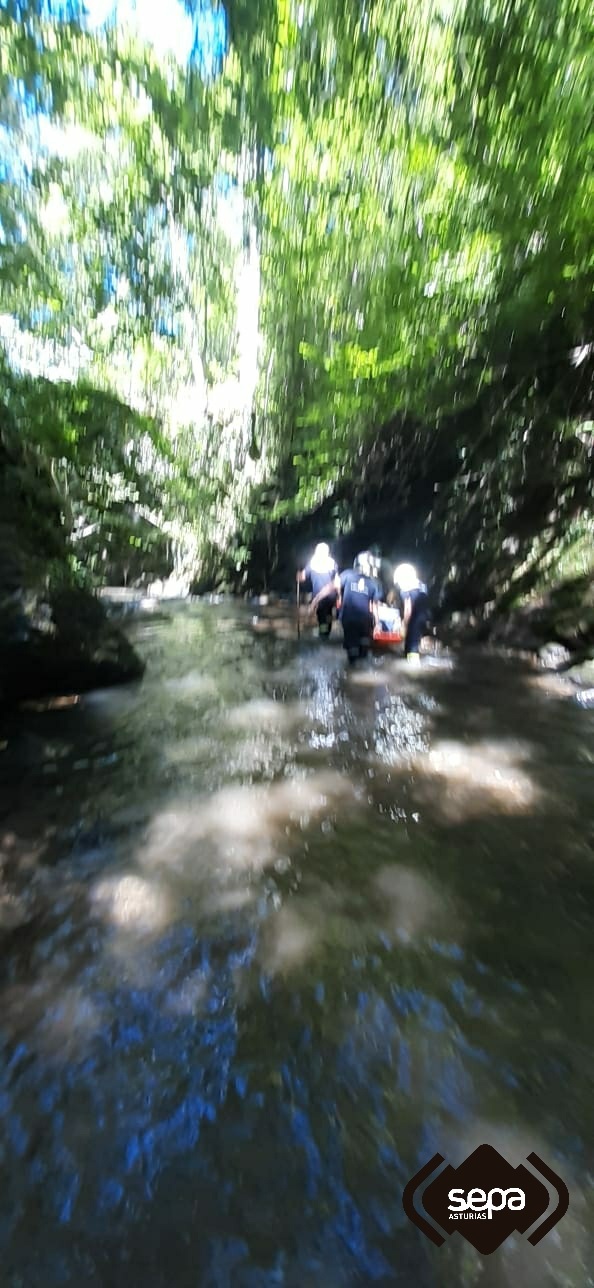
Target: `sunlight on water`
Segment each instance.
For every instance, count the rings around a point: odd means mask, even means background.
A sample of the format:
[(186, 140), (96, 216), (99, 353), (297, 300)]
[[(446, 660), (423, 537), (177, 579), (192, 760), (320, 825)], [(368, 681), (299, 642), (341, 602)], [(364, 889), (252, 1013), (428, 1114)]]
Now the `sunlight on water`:
[(179, 694), (182, 699), (194, 696), (204, 696), (209, 697), (215, 695), (218, 691), (218, 687), (214, 678), (195, 669), (187, 673), (166, 682), (166, 687), (174, 696)]
[(510, 813), (522, 813), (538, 804), (541, 793), (524, 766), (530, 761), (530, 749), (519, 742), (483, 742), (468, 745), (448, 740), (435, 743), (425, 760), (418, 764), (419, 772), (436, 783), (439, 805), (444, 815), (452, 820), (471, 816), (474, 811), (482, 814), (488, 801), (493, 808)]
[(428, 746), (426, 717), (413, 710), (401, 697), (390, 697), (386, 703), (382, 705), (378, 711), (375, 728), (375, 750), (378, 758), (388, 764), (393, 763), (427, 750)]
[(274, 861), (276, 842), (292, 830), (305, 828), (316, 820), (325, 818), (336, 807), (354, 800), (352, 787), (348, 779), (331, 770), (311, 776), (287, 779), (265, 787), (249, 786), (225, 787), (210, 797), (192, 802), (180, 802), (179, 807), (155, 815), (145, 841), (138, 852), (137, 860), (144, 867), (155, 871), (163, 867), (184, 867), (197, 864), (207, 876), (209, 864), (214, 861), (226, 868), (262, 868)]
[(283, 973), (295, 967), (300, 967), (313, 956), (318, 937), (316, 927), (312, 920), (305, 917), (293, 906), (282, 909), (276, 916), (268, 933), (269, 945), (265, 948), (263, 963), (267, 974)]
[(172, 917), (171, 903), (168, 893), (146, 880), (136, 875), (129, 874), (121, 877), (109, 878), (98, 883), (92, 888), (91, 898), (101, 913), (116, 926), (135, 933), (154, 932), (161, 930)]
[(297, 704), (282, 703), (267, 699), (261, 699), (248, 702), (239, 707), (232, 709), (226, 713), (226, 719), (231, 727), (246, 731), (279, 729), (289, 731), (296, 728), (303, 719), (303, 708)]
[(382, 923), (403, 942), (407, 943), (427, 934), (454, 934), (456, 941), (460, 940), (461, 924), (454, 915), (451, 898), (439, 884), (428, 879), (413, 869), (399, 863), (379, 868), (373, 879), (373, 885), (382, 902)]
[[(593, 802), (585, 781), (592, 749), (583, 715), (496, 664), (419, 673), (412, 684), (398, 665), (371, 668), (360, 682), (347, 673), (341, 650), (252, 637), (237, 612), (233, 629), (206, 636), (215, 607), (176, 613), (144, 641), (151, 668), (141, 688), (84, 699), (77, 707), (26, 713), (31, 729), (13, 780), (27, 784), (29, 809), (13, 811), (4, 832), (3, 868), (18, 915), (7, 921), (0, 984), (0, 1095), (4, 1112), (5, 1212), (0, 1231), (25, 1283), (68, 1283), (60, 1250), (66, 1236), (92, 1284), (95, 1264), (108, 1265), (110, 1282), (118, 1282), (120, 1247), (181, 1281), (352, 1285), (401, 1279), (422, 1288), (580, 1287), (588, 1281), (594, 1223), (590, 1182), (592, 1008), (586, 963), (591, 944), (589, 829)], [(512, 1238), (487, 1267), (455, 1236), (433, 1261), (403, 1217), (399, 1196), (408, 1177), (438, 1148), (455, 1162), (485, 1137), (512, 1160), (534, 1149), (567, 1179), (572, 1197), (569, 1215), (537, 1249)], [(566, 767), (550, 791), (551, 756)]]

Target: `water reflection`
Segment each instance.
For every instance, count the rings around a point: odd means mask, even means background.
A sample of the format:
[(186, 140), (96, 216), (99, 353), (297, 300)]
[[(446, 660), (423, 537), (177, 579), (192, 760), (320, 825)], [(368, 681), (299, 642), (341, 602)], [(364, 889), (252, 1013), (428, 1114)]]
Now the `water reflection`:
[[(348, 675), (339, 649), (254, 634), (248, 620), (222, 609), (187, 609), (154, 627), (144, 644), (149, 665), (142, 687), (84, 699), (75, 709), (27, 713), (19, 735), (9, 728), (6, 773), (18, 787), (3, 831), (4, 897), (0, 1048), (4, 1201), (0, 1229), (8, 1285), (139, 1282), (219, 1285), (406, 1283), (422, 1285), (586, 1284), (592, 1249), (591, 990), (593, 805), (581, 771), (594, 753), (593, 717), (498, 662), (425, 669), (411, 683), (397, 660)], [(456, 1161), (484, 1136), (512, 1160), (534, 1149), (564, 1174), (573, 1193), (569, 1216), (536, 1250), (514, 1240), (486, 1263), (456, 1237), (437, 1254), (406, 1221), (399, 1200), (408, 1176), (437, 1149)]]

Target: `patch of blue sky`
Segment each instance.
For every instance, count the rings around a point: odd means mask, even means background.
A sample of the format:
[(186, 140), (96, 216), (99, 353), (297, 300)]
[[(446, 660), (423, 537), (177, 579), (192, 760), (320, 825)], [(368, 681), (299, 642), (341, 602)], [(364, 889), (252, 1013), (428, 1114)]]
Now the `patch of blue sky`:
[(115, 296), (117, 290), (119, 278), (116, 268), (112, 265), (108, 264), (104, 269), (103, 280), (103, 289), (106, 295), (111, 296)]
[(215, 75), (221, 64), (227, 47), (227, 35), (226, 16), (223, 7), (215, 8), (208, 5), (201, 5), (198, 9), (195, 16), (195, 35), (192, 53), (192, 61), (197, 67), (201, 74), (207, 77)]
[(29, 326), (32, 328), (37, 329), (50, 324), (54, 317), (54, 310), (48, 305), (41, 305), (41, 306), (31, 309), (28, 316)]
[(22, 145), (22, 139), (17, 141), (8, 126), (0, 124), (0, 183), (17, 185), (24, 182), (28, 176), (31, 168), (32, 160), (28, 149)]
[(163, 314), (156, 320), (153, 328), (155, 333), (163, 338), (176, 339), (180, 331), (180, 325), (178, 320), (171, 315), (167, 316)]
[(192, 13), (178, 0), (168, 0), (166, 7), (161, 0), (85, 0), (84, 10), (89, 28), (96, 29), (108, 24), (120, 24), (134, 30), (140, 39), (153, 46), (159, 55), (172, 55), (180, 64), (195, 64), (203, 75), (214, 75), (225, 52), (227, 40), (225, 13), (223, 9), (206, 4), (198, 4)]
[(13, 143), (10, 131), (4, 124), (0, 123), (0, 175), (4, 181), (8, 177), (9, 169), (12, 169), (16, 153)]
[(88, 27), (95, 29), (116, 23), (134, 31), (140, 39), (153, 46), (159, 54), (173, 56), (181, 63), (188, 63), (194, 43), (194, 21), (177, 0), (169, 0), (166, 6), (159, 0), (89, 0), (84, 0)]
[[(44, 20), (56, 19), (62, 21), (76, 20), (80, 16), (81, 10), (80, 0), (42, 0), (38, 8), (39, 16)], [(25, 24), (29, 15), (30, 6), (27, 0), (0, 0), (0, 10), (8, 11), (17, 20)]]
[[(209, 76), (215, 74), (225, 53), (227, 42), (227, 28), (224, 7), (218, 0), (190, 0), (186, 4), (175, 0), (128, 0), (41, 0), (38, 11), (42, 20), (69, 21), (82, 20), (90, 30), (117, 23), (132, 28), (142, 40), (153, 45), (158, 54), (170, 54), (183, 64), (193, 63), (203, 75)], [(9, 11), (16, 20), (26, 24), (28, 13), (27, 0), (0, 0), (0, 11)]]
[(214, 174), (213, 183), (213, 187), (214, 191), (217, 196), (225, 197), (236, 189), (237, 183), (233, 176), (220, 170)]
[(41, 75), (37, 75), (26, 82), (23, 78), (9, 77), (5, 79), (5, 93), (9, 94), (19, 107), (20, 112), (29, 115), (35, 114), (40, 108), (39, 97), (45, 97), (49, 105), (50, 95)]

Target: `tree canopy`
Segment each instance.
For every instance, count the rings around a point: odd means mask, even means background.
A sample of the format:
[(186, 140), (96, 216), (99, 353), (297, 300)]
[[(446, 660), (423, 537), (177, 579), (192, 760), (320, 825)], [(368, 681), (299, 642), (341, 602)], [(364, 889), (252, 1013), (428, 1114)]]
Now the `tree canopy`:
[(434, 487), (435, 502), (418, 519), (444, 535), (450, 576), (509, 577), (515, 560), (543, 558), (551, 525), (572, 539), (591, 532), (593, 200), (592, 149), (593, 54), (591, 5), (582, 0), (361, 0), (229, 0), (225, 7), (186, 2), (195, 41), (185, 60), (148, 42), (123, 19), (97, 25), (81, 5), (6, 0), (0, 9), (3, 182), (0, 194), (0, 316), (4, 400), (30, 448), (52, 466), (74, 562), (99, 578), (151, 531), (197, 579), (212, 571), (240, 580), (257, 537), (330, 505), (336, 526), (346, 527), (388, 487), (397, 513), (413, 502), (419, 479)]

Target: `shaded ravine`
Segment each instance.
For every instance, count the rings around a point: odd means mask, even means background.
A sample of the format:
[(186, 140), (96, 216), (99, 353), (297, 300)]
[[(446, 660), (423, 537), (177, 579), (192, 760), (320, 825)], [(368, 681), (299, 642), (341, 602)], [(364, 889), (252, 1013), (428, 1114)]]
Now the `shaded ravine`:
[[(142, 685), (90, 695), (73, 705), (9, 717), (0, 758), (4, 887), (0, 959), (2, 1164), (0, 1238), (6, 1285), (324, 1285), (587, 1285), (593, 1247), (592, 951), (594, 912), (593, 713), (577, 708), (550, 677), (492, 658), (430, 659), (418, 675), (390, 657), (348, 675), (339, 644), (294, 639), (294, 623), (219, 606), (186, 606), (166, 621), (141, 621), (133, 635), (148, 664)], [(406, 1221), (401, 1206), (402, 1187), (436, 1148), (456, 1162), (485, 1139), (517, 1162), (533, 1149), (565, 1176), (572, 1195), (568, 1216), (535, 1250), (518, 1238), (484, 1262), (457, 1236), (437, 1251)]]

